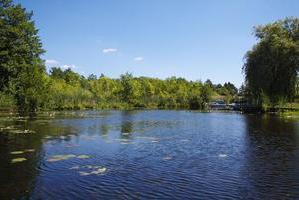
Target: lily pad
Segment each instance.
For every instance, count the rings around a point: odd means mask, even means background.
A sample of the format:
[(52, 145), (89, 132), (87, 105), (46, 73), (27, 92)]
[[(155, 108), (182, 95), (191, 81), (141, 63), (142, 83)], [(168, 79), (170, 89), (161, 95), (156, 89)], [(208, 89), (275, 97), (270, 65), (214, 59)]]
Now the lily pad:
[(189, 140), (187, 139), (182, 139), (181, 142), (189, 142)]
[(80, 166), (76, 165), (77, 166), (74, 166), (68, 169), (73, 169), (71, 170), (76, 169), (80, 169)]
[(173, 157), (169, 156), (167, 156), (162, 159), (164, 160), (166, 161), (167, 160), (172, 160)]
[(9, 154), (15, 155), (22, 154), (25, 152), (23, 151), (14, 151)]
[(131, 140), (127, 139), (113, 139), (114, 141), (125, 142), (129, 142)]
[(23, 151), (28, 152), (35, 152), (35, 149), (26, 149)]
[(25, 128), (24, 133), (30, 134), (31, 133), (35, 133), (35, 131), (26, 129)]
[(69, 148), (74, 148), (79, 147), (79, 145), (73, 144), (69, 144), (64, 147)]
[(86, 159), (91, 157), (88, 155), (80, 155), (76, 157), (80, 159)]
[(124, 145), (135, 144), (134, 142), (121, 142), (120, 144)]
[(107, 170), (107, 168), (103, 167), (101, 168), (99, 168), (93, 171), (89, 172), (81, 172), (83, 171), (79, 172), (81, 176), (94, 175), (100, 175), (104, 174)]
[(65, 155), (55, 155), (48, 159), (47, 161), (50, 162), (55, 162), (65, 160), (67, 160), (71, 158), (75, 158), (77, 156), (72, 154), (67, 154)]
[(11, 163), (15, 163), (22, 162), (28, 160), (25, 158), (15, 158), (11, 160)]

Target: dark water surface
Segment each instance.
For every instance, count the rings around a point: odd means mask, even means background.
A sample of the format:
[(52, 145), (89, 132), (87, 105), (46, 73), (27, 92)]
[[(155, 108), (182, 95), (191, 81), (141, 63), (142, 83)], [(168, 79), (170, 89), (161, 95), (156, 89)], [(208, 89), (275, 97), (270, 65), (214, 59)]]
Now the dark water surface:
[(236, 113), (206, 113), (183, 111), (84, 111), (82, 112), (63, 112), (54, 114), (44, 114), (34, 119), (0, 117), (0, 127), (2, 131), (0, 135), (0, 199), (135, 199), (299, 199), (299, 122), (290, 118), (280, 118), (276, 116), (260, 115), (243, 115)]

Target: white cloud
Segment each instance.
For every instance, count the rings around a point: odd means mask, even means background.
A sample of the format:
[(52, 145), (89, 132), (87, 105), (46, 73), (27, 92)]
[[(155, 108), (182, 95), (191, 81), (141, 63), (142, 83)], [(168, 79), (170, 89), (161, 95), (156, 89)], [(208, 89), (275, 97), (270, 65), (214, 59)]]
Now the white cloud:
[(72, 64), (73, 65), (62, 65), (61, 68), (64, 69), (69, 69), (67, 68), (73, 69), (78, 68), (76, 66)]
[(118, 49), (114, 48), (106, 48), (101, 51), (104, 53), (114, 53), (118, 51)]
[(45, 64), (48, 65), (56, 65), (60, 63), (56, 60), (52, 59), (47, 59), (46, 61), (45, 59)]
[(134, 61), (140, 62), (144, 60), (144, 58), (142, 57), (136, 57), (135, 56)]

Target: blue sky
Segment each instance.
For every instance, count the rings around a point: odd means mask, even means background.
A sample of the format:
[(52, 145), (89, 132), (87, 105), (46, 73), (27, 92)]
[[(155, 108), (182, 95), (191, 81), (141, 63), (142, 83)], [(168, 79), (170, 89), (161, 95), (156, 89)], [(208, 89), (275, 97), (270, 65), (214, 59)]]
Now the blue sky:
[(73, 0), (17, 0), (28, 10), (32, 10), (46, 52), (43, 57), (47, 62), (48, 66), (72, 67), (75, 71), (85, 75), (92, 73), (98, 75), (102, 73), (114, 78), (125, 72), (131, 72), (136, 76), (144, 76), (164, 78), (172, 76), (184, 77), (189, 80), (200, 80), (204, 81), (209, 78), (216, 83), (223, 83), (229, 81), (239, 86), (243, 81), (242, 69), (244, 55), (253, 45), (256, 41), (252, 34), (255, 25), (268, 23), (289, 16), (299, 17), (299, 0), (205, 0)]

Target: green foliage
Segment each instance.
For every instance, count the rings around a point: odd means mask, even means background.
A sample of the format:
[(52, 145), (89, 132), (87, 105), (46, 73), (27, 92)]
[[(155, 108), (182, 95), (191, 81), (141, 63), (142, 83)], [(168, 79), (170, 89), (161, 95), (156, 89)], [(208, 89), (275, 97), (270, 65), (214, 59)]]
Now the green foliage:
[(44, 67), (43, 62), (40, 58), (40, 55), (44, 52), (33, 21), (31, 19), (33, 13), (29, 13), (19, 5), (15, 5), (9, 0), (0, 0), (0, 71), (1, 75), (0, 82), (0, 91), (12, 94), (15, 98), (20, 113), (23, 114), (33, 112), (37, 109), (39, 102), (39, 96), (42, 92), (43, 86)]
[(10, 95), (3, 92), (0, 92), (0, 108), (6, 109), (13, 108), (15, 105), (15, 101), (13, 97), (13, 96)]
[(286, 18), (286, 19), (262, 26), (255, 27), (255, 35), (260, 41), (254, 46), (252, 50), (248, 51), (245, 57), (245, 62), (243, 69), (245, 76), (247, 88), (253, 103), (261, 106), (267, 104), (272, 107), (282, 103), (293, 100), (296, 94), (296, 81), (299, 68), (299, 19), (295, 18)]
[(63, 109), (106, 108), (166, 108), (205, 109), (207, 104), (211, 97), (212, 89), (208, 85), (204, 85), (200, 82), (196, 82), (188, 81), (182, 78), (171, 77), (165, 80), (145, 77), (134, 77), (132, 74), (128, 73), (121, 75), (119, 79), (112, 79), (103, 75), (98, 78), (95, 76), (90, 76), (87, 79), (69, 69), (65, 70), (58, 68), (51, 69), (47, 80), (45, 81), (48, 89), (48, 94), (43, 96), (43, 102), (47, 102), (43, 105), (43, 109)]

